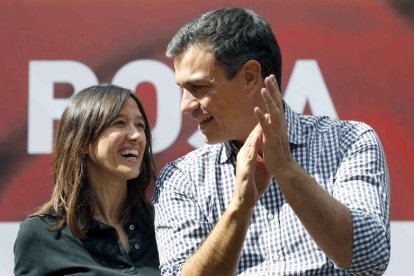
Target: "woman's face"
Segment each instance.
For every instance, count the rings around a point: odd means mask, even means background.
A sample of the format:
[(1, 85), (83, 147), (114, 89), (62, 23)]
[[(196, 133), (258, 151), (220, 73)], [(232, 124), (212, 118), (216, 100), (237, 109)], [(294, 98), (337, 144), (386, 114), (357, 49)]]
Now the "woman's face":
[(88, 177), (90, 181), (98, 181), (101, 183), (104, 181), (126, 181), (137, 177), (140, 173), (140, 169), (146, 146), (145, 127), (146, 127), (144, 119), (134, 99), (131, 96), (122, 107), (119, 113), (115, 119), (100, 135), (96, 140), (89, 145), (87, 153), (87, 165)]

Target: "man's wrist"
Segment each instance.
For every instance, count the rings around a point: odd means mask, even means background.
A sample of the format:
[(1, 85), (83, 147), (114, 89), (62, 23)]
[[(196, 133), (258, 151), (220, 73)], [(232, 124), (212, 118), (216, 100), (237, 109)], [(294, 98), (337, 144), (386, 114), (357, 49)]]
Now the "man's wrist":
[(290, 164), (286, 166), (282, 169), (277, 170), (273, 175), (276, 180), (279, 184), (280, 185), (287, 185), (298, 182), (302, 182), (308, 176), (306, 172), (297, 162), (293, 160)]
[(250, 219), (253, 213), (254, 207), (255, 206), (248, 206), (238, 199), (233, 198), (228, 207), (226, 211), (230, 217), (238, 220), (243, 219)]

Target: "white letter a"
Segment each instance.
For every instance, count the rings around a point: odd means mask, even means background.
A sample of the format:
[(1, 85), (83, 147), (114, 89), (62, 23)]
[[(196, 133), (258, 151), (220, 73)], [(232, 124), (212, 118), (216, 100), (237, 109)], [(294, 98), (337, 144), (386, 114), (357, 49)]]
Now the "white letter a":
[(288, 83), (284, 97), (285, 100), (293, 110), (299, 113), (303, 113), (305, 108), (306, 103), (308, 100), (310, 109), (313, 115), (323, 115), (338, 118), (335, 108), (325, 83), (318, 65), (315, 60), (298, 60), (295, 65), (290, 79)]

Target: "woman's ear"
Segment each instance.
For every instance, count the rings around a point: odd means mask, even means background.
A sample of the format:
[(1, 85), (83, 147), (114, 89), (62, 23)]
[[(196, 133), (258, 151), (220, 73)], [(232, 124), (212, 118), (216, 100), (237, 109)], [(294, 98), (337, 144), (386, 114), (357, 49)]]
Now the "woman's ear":
[(243, 66), (243, 73), (246, 89), (249, 93), (253, 93), (256, 91), (260, 91), (260, 90), (263, 86), (263, 79), (261, 75), (261, 66), (259, 62), (255, 60), (248, 60)]
[(91, 148), (91, 144), (89, 144), (85, 146), (82, 152), (83, 157), (85, 158), (89, 156), (90, 154)]

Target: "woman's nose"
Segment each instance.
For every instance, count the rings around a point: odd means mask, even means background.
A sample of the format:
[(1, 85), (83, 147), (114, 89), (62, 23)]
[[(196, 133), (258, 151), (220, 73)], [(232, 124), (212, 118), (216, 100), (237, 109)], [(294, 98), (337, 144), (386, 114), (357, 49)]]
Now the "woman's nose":
[(135, 126), (136, 125), (131, 125), (128, 129), (128, 139), (131, 141), (137, 142), (145, 136), (144, 130), (140, 128)]
[(185, 89), (183, 89), (181, 103), (181, 112), (184, 113), (190, 113), (195, 110), (199, 107), (199, 103), (197, 99), (189, 92)]

